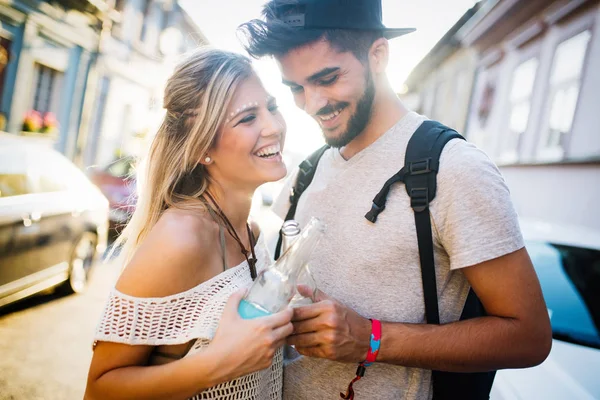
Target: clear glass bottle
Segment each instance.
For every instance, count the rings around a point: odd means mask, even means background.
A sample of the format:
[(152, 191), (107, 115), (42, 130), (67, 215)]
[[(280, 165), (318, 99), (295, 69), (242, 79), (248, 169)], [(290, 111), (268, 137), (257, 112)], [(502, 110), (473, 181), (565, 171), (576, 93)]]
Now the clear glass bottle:
[(291, 247), (272, 265), (260, 272), (258, 276), (239, 305), (238, 311), (242, 317), (248, 319), (268, 315), (280, 311), (286, 307), (297, 292), (296, 287), (299, 277), (307, 264), (309, 258), (323, 235), (325, 228), (324, 224), (316, 218), (312, 218), (296, 239), (291, 243)]
[[(281, 254), (283, 254), (290, 248), (292, 244), (300, 235), (301, 230), (299, 223), (295, 220), (288, 220), (283, 223), (282, 230), (282, 239)], [(303, 285), (309, 287), (313, 295), (317, 289), (317, 285), (312, 274), (308, 263), (304, 265), (297, 279), (297, 285)], [(290, 302), (290, 307), (296, 307), (304, 305), (312, 304), (312, 299), (309, 297), (305, 297), (296, 291)]]
[(288, 220), (283, 223), (283, 225), (281, 229), (282, 233), (282, 244), (280, 254), (282, 255), (290, 248), (292, 243), (300, 236), (301, 230), (299, 223), (295, 220)]

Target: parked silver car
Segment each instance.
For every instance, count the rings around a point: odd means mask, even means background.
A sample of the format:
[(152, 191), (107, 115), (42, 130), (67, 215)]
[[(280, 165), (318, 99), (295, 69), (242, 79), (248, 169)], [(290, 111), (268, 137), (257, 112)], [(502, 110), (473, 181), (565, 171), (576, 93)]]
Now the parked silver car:
[(108, 223), (108, 201), (77, 167), (57, 152), (43, 146), (3, 139), (0, 143), (0, 307), (41, 291), (58, 286), (63, 292), (82, 292), (85, 288), (95, 261), (106, 249)]

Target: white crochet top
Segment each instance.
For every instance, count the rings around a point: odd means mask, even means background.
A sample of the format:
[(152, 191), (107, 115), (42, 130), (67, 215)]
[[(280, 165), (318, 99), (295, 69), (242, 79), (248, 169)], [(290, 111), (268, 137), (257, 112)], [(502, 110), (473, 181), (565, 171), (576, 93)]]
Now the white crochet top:
[[(131, 345), (149, 345), (153, 346), (182, 344), (197, 339), (186, 356), (201, 351), (209, 345), (215, 333), (226, 302), (231, 294), (239, 288), (247, 287), (252, 283), (248, 263), (245, 261), (237, 266), (231, 268), (185, 292), (159, 298), (139, 298), (126, 295), (113, 288), (95, 333), (94, 340), (121, 343)], [(247, 400), (278, 400), (282, 398), (282, 375), (283, 361), (282, 350), (278, 349), (271, 367), (218, 385), (208, 389), (197, 395), (192, 399)], [(272, 262), (262, 234), (257, 241), (255, 248), (258, 273)]]

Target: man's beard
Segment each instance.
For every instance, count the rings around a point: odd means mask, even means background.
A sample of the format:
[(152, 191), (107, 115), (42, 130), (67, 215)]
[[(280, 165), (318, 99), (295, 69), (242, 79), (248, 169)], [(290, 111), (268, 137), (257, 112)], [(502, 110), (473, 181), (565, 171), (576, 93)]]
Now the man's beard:
[[(339, 148), (346, 146), (363, 132), (370, 120), (375, 93), (375, 85), (369, 70), (367, 70), (365, 78), (366, 86), (364, 93), (357, 103), (356, 110), (349, 120), (346, 131), (336, 137), (328, 137), (324, 135), (326, 143), (332, 147)], [(337, 108), (347, 107), (350, 103), (340, 103)], [(327, 112), (323, 112), (324, 115), (336, 110), (332, 109), (332, 111)]]

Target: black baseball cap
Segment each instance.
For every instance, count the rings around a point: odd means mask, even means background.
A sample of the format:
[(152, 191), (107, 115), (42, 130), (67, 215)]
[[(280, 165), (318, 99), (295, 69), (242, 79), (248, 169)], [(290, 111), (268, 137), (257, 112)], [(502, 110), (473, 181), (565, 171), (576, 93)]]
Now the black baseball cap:
[(286, 0), (275, 1), (275, 15), (283, 22), (291, 26), (301, 29), (333, 29), (356, 30), (381, 31), (385, 38), (389, 39), (401, 36), (415, 31), (415, 28), (388, 28), (382, 24), (382, 7), (381, 0), (297, 0), (293, 2)]

